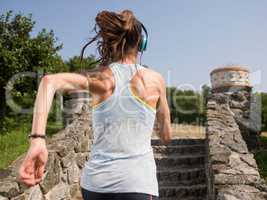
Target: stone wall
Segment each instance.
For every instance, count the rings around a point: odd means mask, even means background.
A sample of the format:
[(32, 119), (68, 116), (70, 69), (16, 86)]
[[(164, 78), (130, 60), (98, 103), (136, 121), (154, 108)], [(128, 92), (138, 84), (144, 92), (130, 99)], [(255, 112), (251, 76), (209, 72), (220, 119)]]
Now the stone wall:
[[(267, 187), (264, 181), (260, 177), (255, 159), (252, 153), (251, 154), (245, 141), (251, 136), (251, 130), (253, 130), (250, 118), (250, 92), (245, 90), (241, 91), (228, 92), (212, 93), (209, 98), (207, 108), (207, 133), (209, 156), (208, 154), (207, 164), (210, 175), (209, 184), (210, 199), (225, 200), (267, 200)], [(254, 134), (253, 138), (257, 138)]]
[(56, 134), (46, 143), (49, 151), (49, 156), (43, 181), (39, 184), (33, 187), (29, 188), (19, 182), (17, 178), (20, 165), (23, 160), (25, 155), (20, 156), (13, 164), (6, 169), (0, 171), (0, 200), (45, 200), (56, 200), (63, 199), (65, 200), (76, 199), (77, 194), (78, 196), (80, 191), (79, 182), (80, 172), (86, 160), (90, 154), (90, 146), (92, 143), (91, 120), (89, 104), (82, 104), (79, 111), (73, 114), (74, 119), (71, 124), (67, 125), (67, 127)]

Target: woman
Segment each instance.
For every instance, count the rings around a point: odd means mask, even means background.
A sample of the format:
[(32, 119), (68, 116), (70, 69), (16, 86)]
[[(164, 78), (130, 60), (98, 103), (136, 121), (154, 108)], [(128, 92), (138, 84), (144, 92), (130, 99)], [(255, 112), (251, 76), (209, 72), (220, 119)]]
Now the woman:
[(100, 64), (97, 70), (81, 74), (75, 73), (57, 73), (44, 76), (40, 82), (34, 108), (34, 112), (31, 135), (36, 135), (31, 137), (31, 144), (26, 157), (20, 169), (20, 178), (25, 184), (32, 186), (41, 182), (48, 156), (45, 140), (37, 135), (44, 135), (48, 113), (51, 106), (54, 94), (58, 90), (66, 91), (79, 88), (88, 89), (92, 96), (93, 109), (92, 114), (94, 139), (90, 159), (85, 163), (80, 180), (82, 193), (85, 200), (114, 199), (124, 200), (125, 199), (134, 200), (153, 199), (159, 196), (155, 162), (150, 141), (153, 128), (156, 120), (159, 135), (163, 143), (167, 144), (171, 138), (170, 116), (166, 96), (166, 90), (164, 80), (159, 73), (135, 63), (143, 41), (142, 30), (142, 25), (128, 9), (119, 13), (103, 11), (96, 16), (96, 35), (82, 50), (81, 59), (86, 46), (97, 40), (100, 57)]

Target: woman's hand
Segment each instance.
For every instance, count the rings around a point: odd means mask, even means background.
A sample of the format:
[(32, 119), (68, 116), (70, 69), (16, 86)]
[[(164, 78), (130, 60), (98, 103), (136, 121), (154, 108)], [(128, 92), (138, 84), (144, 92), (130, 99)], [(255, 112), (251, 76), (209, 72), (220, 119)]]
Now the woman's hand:
[(31, 145), (23, 162), (19, 170), (19, 177), (20, 181), (28, 186), (33, 186), (41, 182), (44, 172), (48, 157), (48, 152), (46, 147), (45, 140), (40, 138), (35, 138), (31, 140)]

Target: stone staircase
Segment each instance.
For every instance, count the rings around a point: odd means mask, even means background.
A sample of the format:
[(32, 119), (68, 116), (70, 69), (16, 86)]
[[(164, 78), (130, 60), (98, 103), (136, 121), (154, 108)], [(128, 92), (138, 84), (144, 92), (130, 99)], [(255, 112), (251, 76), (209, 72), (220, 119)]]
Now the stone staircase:
[[(159, 139), (152, 139), (151, 144), (153, 148), (155, 159), (157, 167), (157, 174), (159, 185), (159, 193), (160, 197), (159, 200), (207, 200), (207, 187), (206, 183), (205, 162), (205, 139), (194, 139), (190, 138), (186, 139), (178, 139), (172, 139), (171, 143), (167, 145), (163, 145)], [(80, 193), (73, 199), (78, 200), (82, 200)]]
[(167, 145), (163, 145), (159, 139), (154, 139), (150, 141), (153, 147), (155, 159), (157, 167), (157, 174), (159, 185), (159, 190), (160, 200), (207, 200), (207, 189), (205, 167), (205, 139), (174, 139)]

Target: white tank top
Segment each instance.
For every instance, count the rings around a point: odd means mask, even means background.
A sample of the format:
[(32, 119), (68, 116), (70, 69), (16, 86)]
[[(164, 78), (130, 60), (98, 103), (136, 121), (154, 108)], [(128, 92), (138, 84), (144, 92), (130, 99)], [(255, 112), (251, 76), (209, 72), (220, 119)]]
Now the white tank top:
[(138, 97), (134, 95), (130, 89), (130, 81), (136, 72), (136, 67), (139, 69), (145, 68), (138, 64), (123, 64), (114, 62), (108, 66), (112, 71), (115, 81), (115, 88), (112, 95), (97, 105), (92, 108), (92, 125), (94, 137), (90, 159), (86, 162), (81, 175), (81, 187), (90, 191), (106, 193), (113, 193), (132, 192), (145, 193), (159, 197), (158, 188), (158, 184), (156, 170), (156, 164), (154, 159), (153, 150), (151, 146), (151, 137), (153, 129), (156, 111), (154, 108), (147, 104)]

